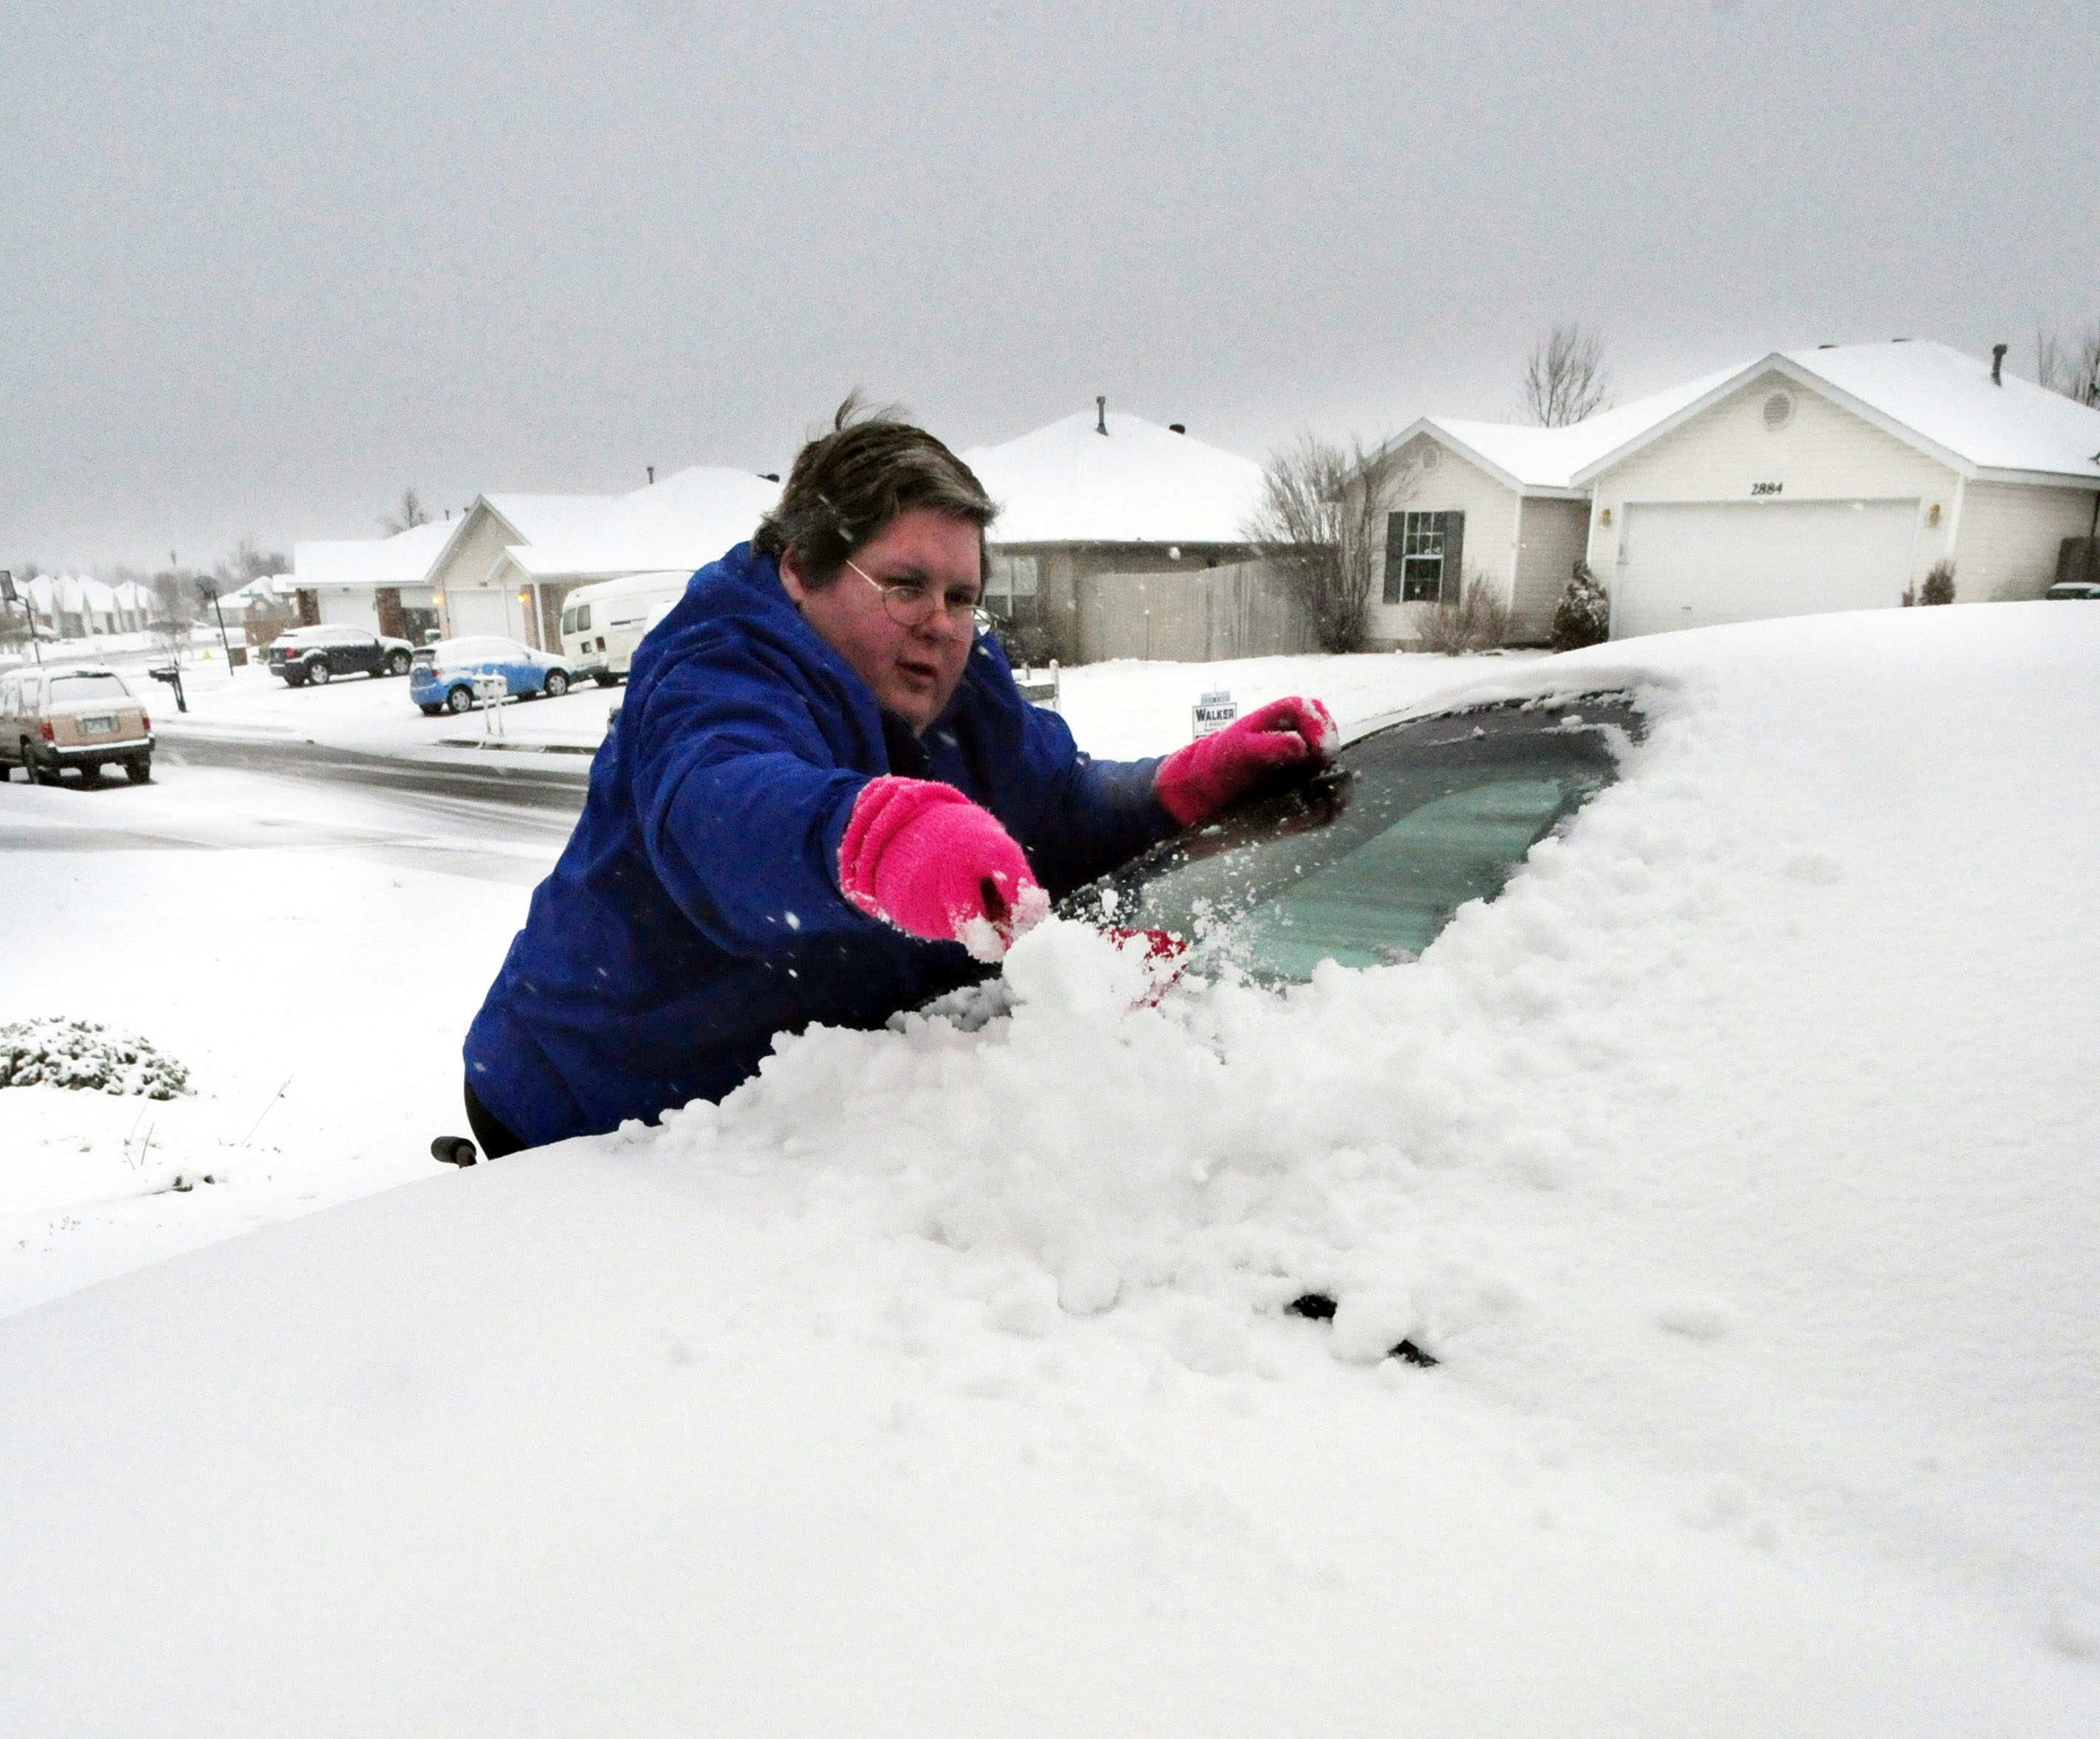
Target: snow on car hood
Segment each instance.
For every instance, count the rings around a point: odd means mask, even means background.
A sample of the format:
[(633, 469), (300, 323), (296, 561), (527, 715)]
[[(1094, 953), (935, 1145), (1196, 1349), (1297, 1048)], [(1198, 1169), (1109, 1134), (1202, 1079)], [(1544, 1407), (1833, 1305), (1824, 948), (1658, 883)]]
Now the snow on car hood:
[[(1418, 961), (1270, 992), (1185, 982), (1149, 1008), (1139, 963), (1070, 925), (1047, 925), (1013, 951), (1008, 1011), (794, 1037), (724, 1104), (418, 1185), (182, 1258), (0, 1322), (0, 1528), (22, 1597), (0, 1604), (9, 1730), (55, 1732), (80, 1716), (171, 1732), (415, 1728), (441, 1707), (447, 1730), (1111, 1731), (2089, 1732), (2100, 1719), (2100, 1554), (2090, 1425), (2100, 1412), (2096, 1087), (2100, 936), (2076, 903), (2100, 869), (2100, 623), (2039, 605), (1893, 611), (1679, 634), (1484, 673), (1469, 699), (1631, 686), (1651, 726), (1606, 789), (1489, 904), (1466, 907)], [(1375, 1356), (1404, 1331), (1444, 1361), (1427, 1371)], [(1340, 1300), (1331, 1326), (1284, 1313), (1306, 1289)]]
[(783, 1042), (756, 1083), (644, 1138), (674, 1163), (792, 1165), (824, 1235), (902, 1234), (938, 1253), (927, 1282), (982, 1297), (991, 1329), (1036, 1333), (1061, 1316), (1101, 1316), (1193, 1370), (1257, 1367), (1290, 1299), (1310, 1288), (1336, 1296), (1335, 1353), (1372, 1360), (1404, 1334), (1442, 1357), (1458, 1380), (1562, 1417), (1686, 1476), (1712, 1474), (1717, 1516), (1754, 1534), (1789, 1513), (1888, 1527), (1922, 1555), (1997, 1560), (2035, 1602), (2100, 1594), (2100, 1503), (2089, 1437), (2100, 1397), (2100, 1197), (2089, 1173), (2100, 1141), (2100, 936), (2071, 901), (2100, 867), (2100, 634), (2033, 606), (1804, 620), (1622, 643), (1488, 678), (1460, 700), (1630, 686), (1653, 726), (1608, 788), (1490, 904), (1467, 907), (1418, 963), (1365, 973), (1330, 968), (1289, 995), (1185, 982), (1153, 1009), (1140, 961), (1071, 925), (1049, 924), (1017, 946), (1006, 973), (1014, 1009), (977, 1031), (914, 1014), (881, 1035), (820, 1031)]

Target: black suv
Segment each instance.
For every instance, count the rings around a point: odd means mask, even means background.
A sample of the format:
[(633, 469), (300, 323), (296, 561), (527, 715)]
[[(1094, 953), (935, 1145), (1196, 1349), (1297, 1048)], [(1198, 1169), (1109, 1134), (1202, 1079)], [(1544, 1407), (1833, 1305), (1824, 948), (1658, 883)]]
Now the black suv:
[(374, 677), (408, 675), (414, 651), (409, 642), (342, 625), (318, 625), (290, 630), (276, 637), (267, 651), (267, 667), (293, 688), (308, 683), (325, 684), (335, 676), (360, 672)]

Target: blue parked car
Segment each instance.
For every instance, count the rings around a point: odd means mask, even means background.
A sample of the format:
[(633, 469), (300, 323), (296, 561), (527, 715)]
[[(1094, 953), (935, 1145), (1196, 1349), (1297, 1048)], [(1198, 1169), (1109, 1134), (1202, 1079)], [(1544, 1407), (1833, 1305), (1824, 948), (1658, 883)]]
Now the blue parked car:
[(443, 641), (415, 651), (409, 673), (410, 698), (428, 715), (466, 712), (476, 704), (475, 678), (484, 673), (503, 677), (509, 696), (522, 699), (563, 695), (571, 685), (566, 663), (558, 655), (540, 651), (514, 639), (483, 636)]

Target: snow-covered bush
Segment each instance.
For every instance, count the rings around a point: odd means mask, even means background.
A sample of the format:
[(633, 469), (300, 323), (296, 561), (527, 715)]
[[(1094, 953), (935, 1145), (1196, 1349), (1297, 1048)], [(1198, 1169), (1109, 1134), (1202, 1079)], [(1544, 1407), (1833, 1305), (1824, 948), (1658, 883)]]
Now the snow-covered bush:
[(1610, 611), (1608, 594), (1585, 561), (1577, 560), (1555, 610), (1551, 643), (1553, 651), (1564, 651), (1604, 642), (1609, 638)]
[(1918, 605), (1931, 606), (1952, 604), (1955, 597), (1955, 563), (1950, 559), (1942, 559), (1930, 570), (1921, 586), (1907, 587), (1902, 596), (1901, 602), (1905, 608)]
[(188, 1090), (186, 1068), (139, 1038), (108, 1032), (100, 1023), (83, 1020), (43, 1017), (0, 1027), (0, 1088), (43, 1084), (166, 1100)]
[(1453, 655), (1490, 650), (1503, 644), (1509, 635), (1511, 608), (1498, 587), (1485, 575), (1476, 572), (1464, 582), (1458, 597), (1446, 597), (1423, 616), (1422, 647), (1423, 651)]

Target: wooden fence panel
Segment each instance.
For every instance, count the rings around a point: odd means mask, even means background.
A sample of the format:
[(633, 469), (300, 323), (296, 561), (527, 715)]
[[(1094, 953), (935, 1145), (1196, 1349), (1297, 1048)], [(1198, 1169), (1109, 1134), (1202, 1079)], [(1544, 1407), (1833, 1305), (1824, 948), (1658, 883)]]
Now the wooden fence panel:
[(1180, 573), (1098, 573), (1082, 576), (1078, 583), (1079, 663), (1120, 658), (1197, 662), (1316, 651), (1318, 644), (1310, 618), (1281, 573), (1258, 560)]

